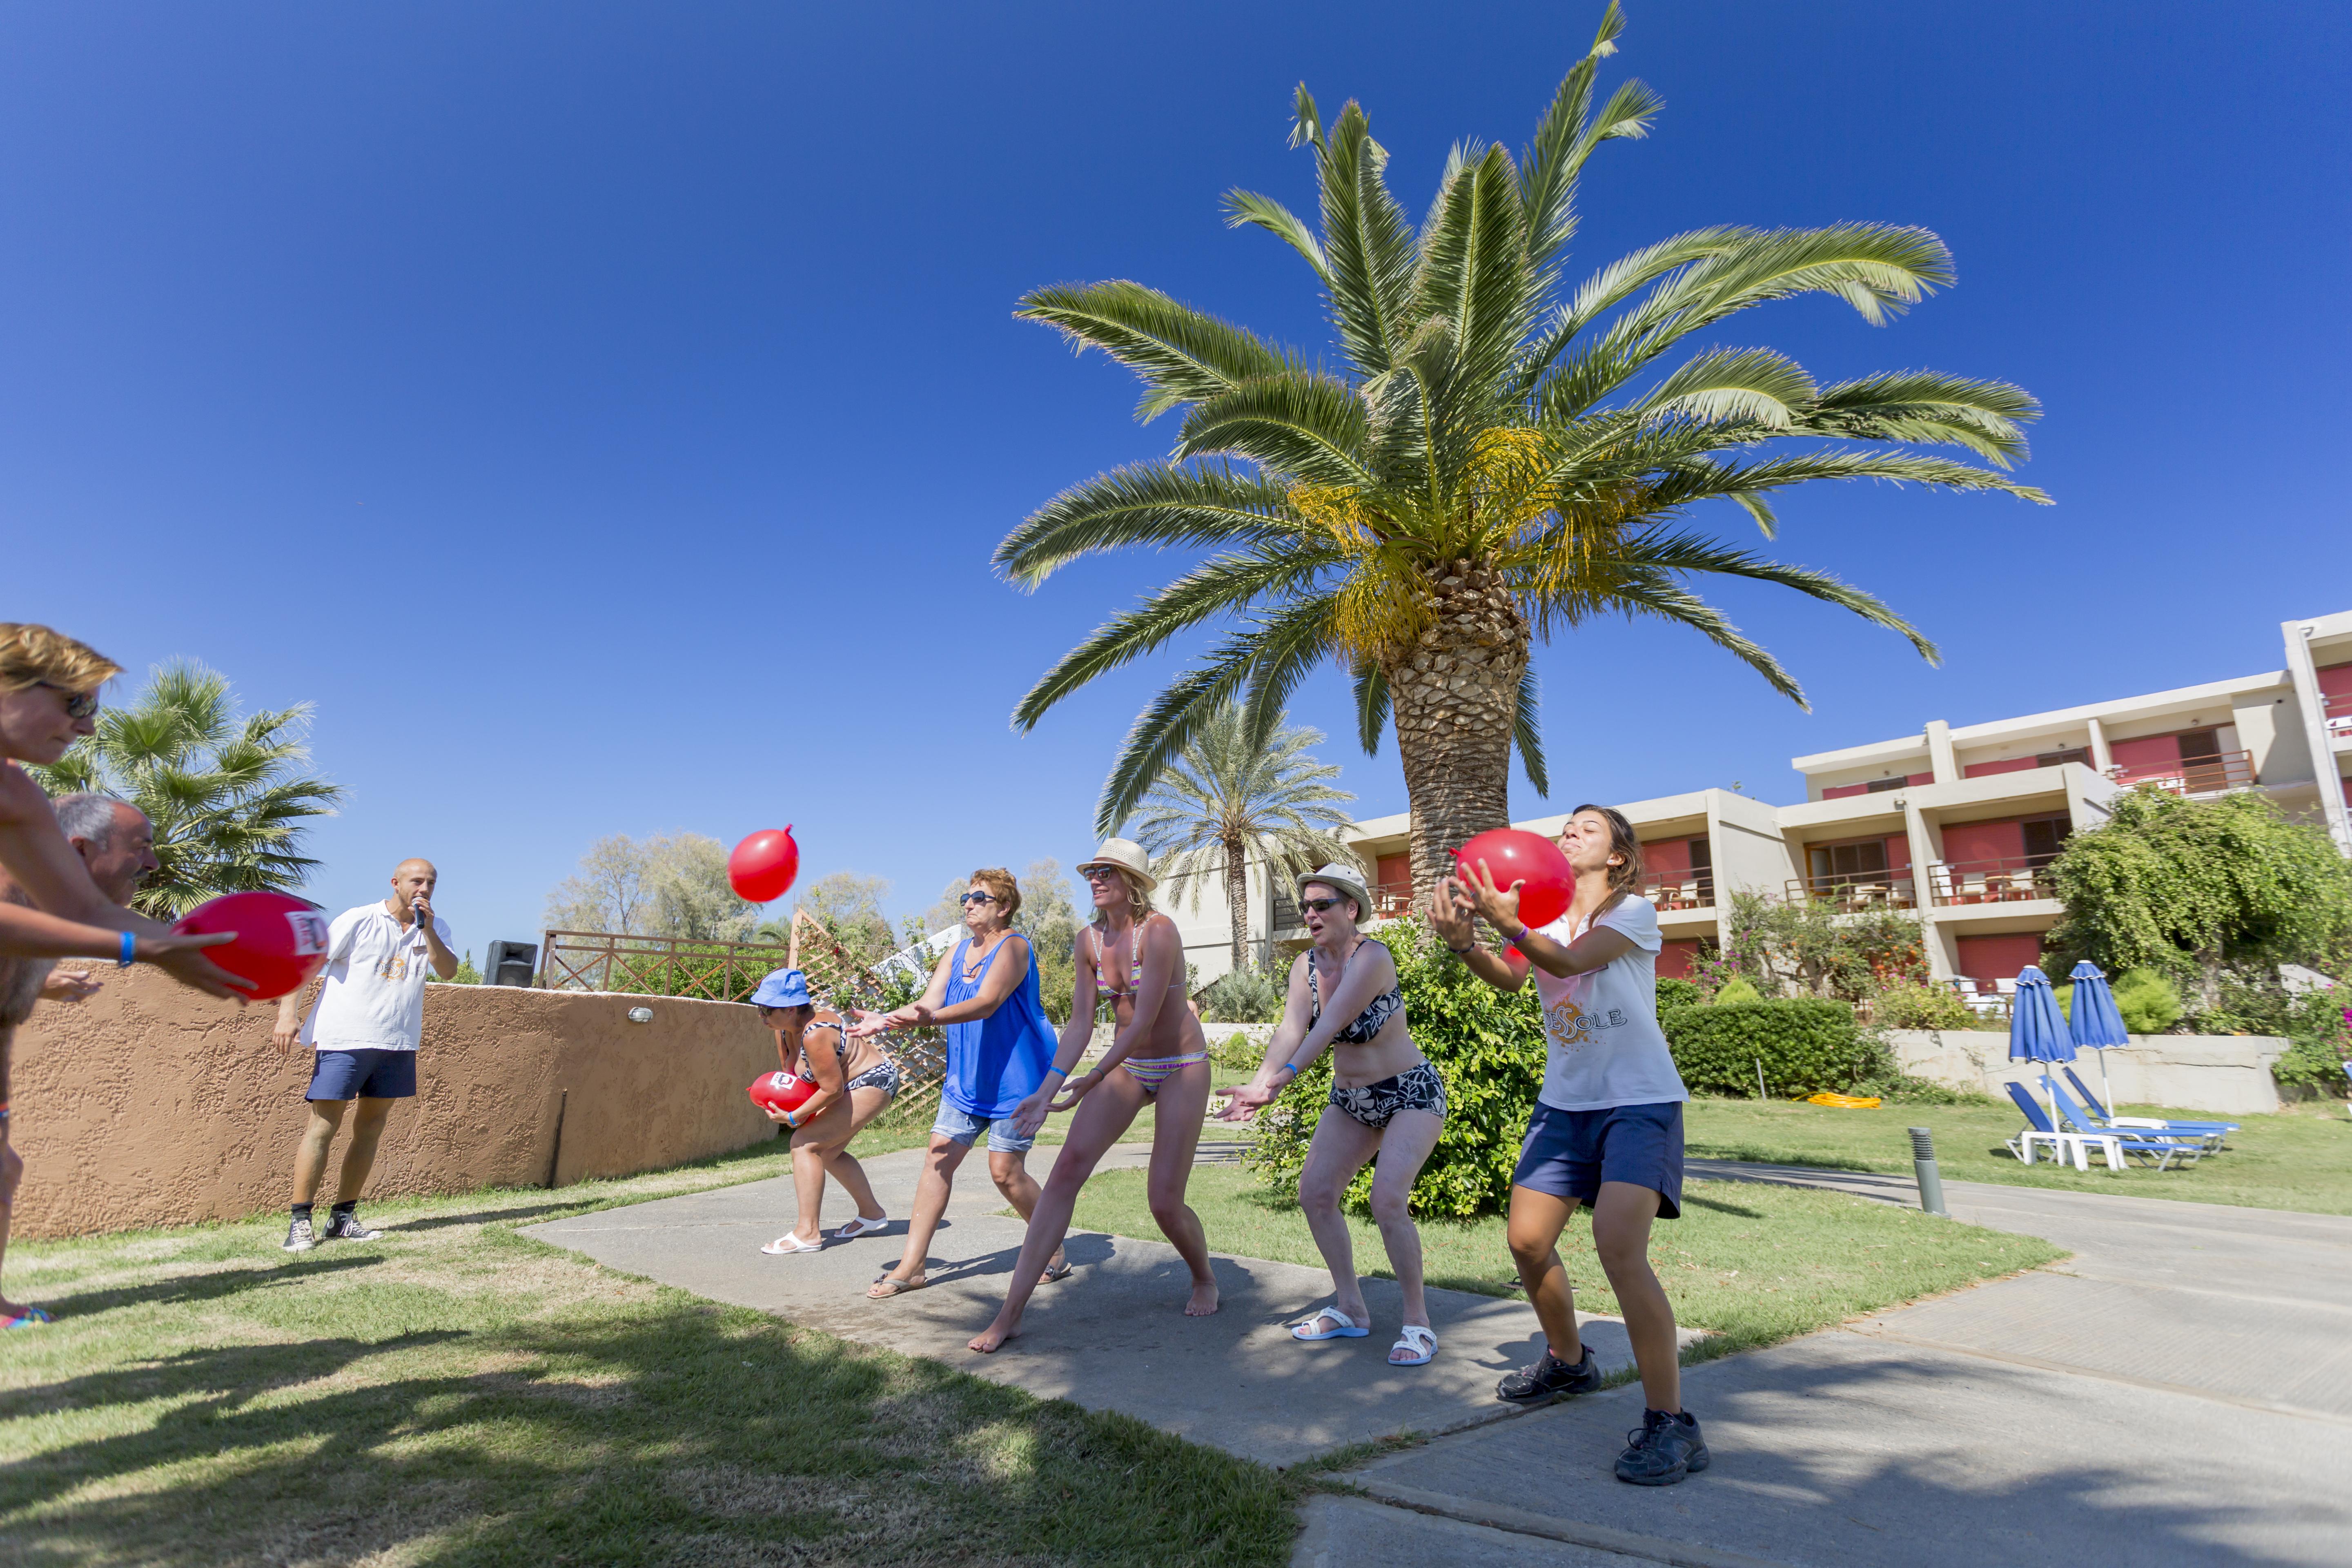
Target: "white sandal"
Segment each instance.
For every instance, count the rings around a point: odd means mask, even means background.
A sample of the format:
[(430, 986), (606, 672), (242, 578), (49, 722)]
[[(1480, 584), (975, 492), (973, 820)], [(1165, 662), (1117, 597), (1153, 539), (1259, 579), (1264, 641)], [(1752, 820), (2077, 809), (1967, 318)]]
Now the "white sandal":
[[(1424, 1365), (1433, 1359), (1436, 1347), (1436, 1338), (1431, 1329), (1419, 1325), (1406, 1324), (1402, 1327), (1400, 1337), (1390, 1352), (1390, 1365), (1402, 1367)], [(1408, 1352), (1402, 1360), (1396, 1353), (1401, 1351)]]
[(824, 1240), (810, 1242), (802, 1240), (795, 1232), (789, 1232), (760, 1248), (763, 1254), (773, 1256), (823, 1251)]
[(886, 1230), (889, 1222), (887, 1215), (868, 1219), (861, 1215), (837, 1228), (831, 1239), (845, 1241)]
[[(1291, 1337), (1302, 1342), (1319, 1342), (1341, 1337), (1356, 1338), (1369, 1336), (1369, 1324), (1357, 1324), (1347, 1313), (1328, 1306), (1291, 1327)], [(1329, 1319), (1336, 1326), (1326, 1331), (1315, 1332), (1307, 1331), (1319, 1319)]]

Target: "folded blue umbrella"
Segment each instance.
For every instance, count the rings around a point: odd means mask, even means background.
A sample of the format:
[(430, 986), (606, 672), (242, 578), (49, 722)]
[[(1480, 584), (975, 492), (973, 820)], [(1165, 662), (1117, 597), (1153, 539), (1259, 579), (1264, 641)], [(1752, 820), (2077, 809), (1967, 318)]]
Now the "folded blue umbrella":
[[(2028, 964), (2020, 972), (2012, 1008), (2009, 1058), (2044, 1063), (2068, 1062), (2075, 1058), (2075, 1047), (2050, 981), (2037, 966)], [(2053, 1087), (2050, 1115), (2053, 1126), (2061, 1126)]]
[(2106, 1048), (2128, 1047), (2131, 1042), (2103, 971), (2087, 960), (2079, 962), (2071, 972), (2073, 984), (2069, 1034), (2074, 1047), (2099, 1051), (2102, 1069), (2102, 1100), (2110, 1108), (2115, 1104), (2105, 1058)]

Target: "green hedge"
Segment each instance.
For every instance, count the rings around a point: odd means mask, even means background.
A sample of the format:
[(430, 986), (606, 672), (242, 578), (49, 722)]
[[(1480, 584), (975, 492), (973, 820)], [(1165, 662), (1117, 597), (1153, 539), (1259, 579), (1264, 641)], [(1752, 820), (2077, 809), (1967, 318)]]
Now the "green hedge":
[[(1514, 994), (1502, 994), (1470, 973), (1416, 919), (1384, 925), (1377, 933), (1396, 955), (1412, 1038), (1445, 1080), (1448, 1106), (1444, 1131), (1414, 1188), (1413, 1211), (1421, 1216), (1459, 1218), (1507, 1207), (1511, 1174), (1543, 1075), (1546, 1058), (1536, 989), (1531, 983)], [(1260, 1135), (1244, 1161), (1269, 1187), (1294, 1191), (1316, 1125), (1324, 1112), (1332, 1078), (1328, 1050), (1256, 1118)], [(1368, 1202), (1371, 1168), (1368, 1166), (1349, 1191), (1348, 1204), (1360, 1214)]]
[(1833, 1000), (1787, 999), (1670, 1008), (1660, 1019), (1685, 1085), (1693, 1092), (1754, 1096), (1759, 1059), (1767, 1089), (1773, 1096), (1800, 1096), (1850, 1088), (1869, 1071), (1874, 1055), (1857, 1029), (1850, 1005)]

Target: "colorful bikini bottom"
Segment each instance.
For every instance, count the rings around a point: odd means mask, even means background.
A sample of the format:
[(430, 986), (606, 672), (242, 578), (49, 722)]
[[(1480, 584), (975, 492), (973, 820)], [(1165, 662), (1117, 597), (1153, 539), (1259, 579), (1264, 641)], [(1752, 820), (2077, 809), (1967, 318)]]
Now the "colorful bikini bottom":
[(1130, 1058), (1121, 1064), (1123, 1069), (1135, 1079), (1148, 1095), (1153, 1095), (1164, 1081), (1181, 1068), (1208, 1060), (1208, 1051), (1204, 1048), (1175, 1057), (1144, 1058), (1140, 1060)]

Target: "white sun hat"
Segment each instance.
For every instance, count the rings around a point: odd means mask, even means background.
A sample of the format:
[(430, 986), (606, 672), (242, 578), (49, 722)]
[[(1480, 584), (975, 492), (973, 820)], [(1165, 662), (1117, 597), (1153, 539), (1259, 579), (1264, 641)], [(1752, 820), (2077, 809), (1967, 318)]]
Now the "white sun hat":
[(1305, 896), (1304, 889), (1308, 884), (1321, 884), (1333, 888), (1355, 900), (1361, 912), (1360, 923), (1370, 921), (1374, 911), (1373, 901), (1358, 870), (1335, 862), (1297, 879), (1297, 889), (1302, 903)]
[(1150, 858), (1139, 844), (1128, 839), (1114, 837), (1104, 840), (1093, 857), (1080, 863), (1076, 868), (1081, 875), (1092, 868), (1100, 866), (1114, 867), (1123, 872), (1132, 884), (1147, 893), (1156, 887), (1157, 879), (1150, 869)]

